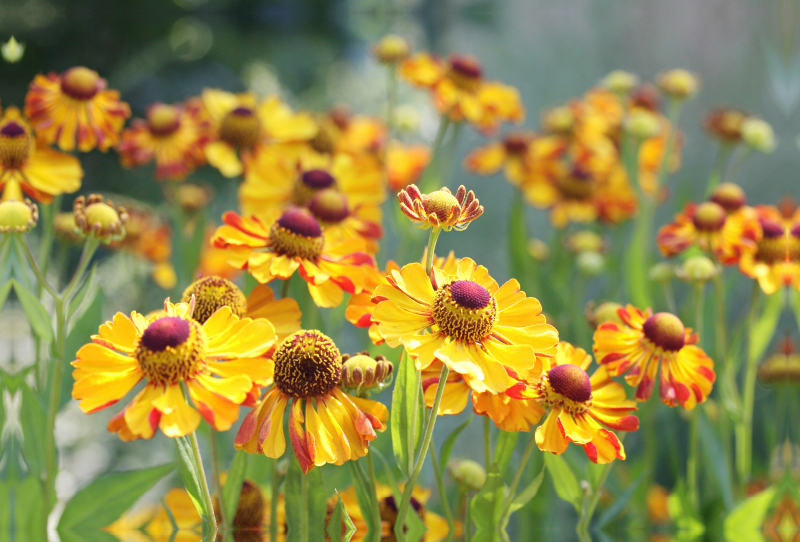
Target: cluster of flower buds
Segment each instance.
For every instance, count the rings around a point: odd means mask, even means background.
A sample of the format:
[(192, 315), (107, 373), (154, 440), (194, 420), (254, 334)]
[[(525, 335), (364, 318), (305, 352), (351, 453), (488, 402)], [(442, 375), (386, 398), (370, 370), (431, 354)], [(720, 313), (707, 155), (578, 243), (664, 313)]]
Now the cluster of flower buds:
[(397, 195), (403, 213), (411, 219), (416, 227), (426, 229), (430, 227), (443, 229), (448, 232), (453, 228), (460, 231), (466, 229), (470, 222), (481, 216), (484, 211), (473, 191), (467, 192), (463, 185), (459, 186), (455, 197), (447, 187), (428, 194), (422, 194), (418, 187), (413, 184), (406, 189), (400, 191)]
[(368, 352), (364, 351), (351, 357), (347, 354), (342, 355), (342, 366), (341, 381), (343, 387), (361, 391), (369, 391), (376, 387), (379, 391), (391, 384), (391, 376), (393, 372), (393, 364), (386, 360), (385, 356), (370, 357)]

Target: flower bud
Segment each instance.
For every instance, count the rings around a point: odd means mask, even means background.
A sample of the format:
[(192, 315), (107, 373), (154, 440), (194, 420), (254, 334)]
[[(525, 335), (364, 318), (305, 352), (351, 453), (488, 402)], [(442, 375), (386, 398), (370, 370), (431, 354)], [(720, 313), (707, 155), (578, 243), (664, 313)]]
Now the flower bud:
[(526, 247), (529, 255), (536, 261), (544, 261), (548, 259), (550, 254), (549, 246), (543, 241), (537, 238), (531, 238), (528, 242)]
[(594, 301), (590, 301), (587, 305), (585, 313), (588, 322), (591, 327), (596, 329), (600, 324), (611, 321), (619, 323), (623, 323), (617, 312), (623, 306), (614, 302), (604, 302), (595, 307)]
[(772, 153), (775, 149), (776, 143), (774, 132), (771, 126), (765, 121), (756, 117), (751, 117), (744, 120), (741, 126), (741, 132), (743, 141), (752, 148), (763, 153), (768, 154)]
[(397, 35), (389, 34), (380, 39), (373, 48), (373, 53), (377, 60), (384, 64), (394, 64), (403, 60), (410, 54), (410, 45), (406, 39)]
[(368, 391), (374, 388), (381, 390), (390, 384), (389, 379), (393, 371), (393, 364), (386, 360), (385, 356), (370, 357), (366, 351), (351, 357), (346, 354), (342, 356), (342, 374), (341, 379), (343, 387), (363, 391)]
[(590, 230), (584, 230), (573, 233), (569, 236), (566, 241), (567, 248), (573, 253), (576, 254), (588, 251), (602, 253), (605, 248), (605, 243), (600, 235)]
[(571, 109), (567, 106), (561, 106), (549, 110), (543, 113), (542, 119), (542, 123), (548, 132), (553, 133), (565, 133), (571, 130), (575, 122), (575, 118)]
[(73, 212), (77, 230), (86, 235), (93, 235), (98, 239), (107, 244), (113, 241), (119, 241), (125, 237), (125, 230), (124, 225), (127, 221), (128, 215), (124, 208), (118, 208), (109, 200), (105, 200), (100, 194), (90, 194), (87, 199), (80, 195), (73, 203)]
[(659, 75), (657, 79), (657, 83), (660, 89), (667, 95), (672, 98), (681, 100), (691, 98), (697, 91), (699, 87), (699, 81), (697, 77), (689, 71), (682, 69), (673, 69)]
[(601, 82), (602, 86), (611, 91), (620, 94), (627, 94), (639, 84), (639, 77), (632, 73), (621, 70), (614, 70), (607, 75)]
[(451, 461), (448, 466), (448, 470), (451, 476), (459, 486), (468, 491), (479, 491), (483, 486), (486, 480), (487, 475), (485, 469), (480, 464), (475, 461), (466, 459)]
[(0, 47), (0, 51), (5, 61), (12, 64), (18, 62), (23, 57), (25, 49), (25, 45), (18, 42), (13, 35), (9, 40)]
[(667, 283), (671, 282), (675, 276), (675, 268), (670, 262), (660, 262), (651, 267), (649, 274), (649, 278), (651, 282)]
[(675, 271), (675, 275), (680, 279), (686, 282), (700, 283), (704, 283), (711, 280), (719, 274), (720, 269), (709, 257), (702, 255), (693, 256), (685, 260), (681, 266)]
[(26, 198), (24, 201), (12, 200), (3, 201), (0, 205), (0, 233), (25, 233), (34, 227), (38, 220), (38, 206)]
[(408, 133), (416, 133), (419, 129), (421, 121), (421, 117), (417, 108), (409, 104), (404, 104), (395, 108), (394, 113), (394, 124), (398, 131)]
[(190, 183), (180, 183), (177, 187), (175, 193), (176, 201), (181, 209), (188, 214), (193, 214), (206, 207), (213, 197), (213, 194), (210, 188), (203, 186)]
[(605, 268), (605, 261), (603, 255), (598, 252), (592, 251), (585, 251), (578, 254), (576, 258), (576, 264), (580, 272), (587, 277), (596, 276), (602, 274)]
[(659, 119), (651, 112), (643, 110), (637, 110), (627, 116), (624, 124), (626, 131), (640, 139), (647, 139), (658, 135), (661, 129)]
[(79, 244), (83, 241), (84, 237), (83, 233), (78, 229), (75, 220), (74, 214), (70, 212), (59, 212), (54, 218), (54, 227), (56, 237), (63, 242), (70, 244)]

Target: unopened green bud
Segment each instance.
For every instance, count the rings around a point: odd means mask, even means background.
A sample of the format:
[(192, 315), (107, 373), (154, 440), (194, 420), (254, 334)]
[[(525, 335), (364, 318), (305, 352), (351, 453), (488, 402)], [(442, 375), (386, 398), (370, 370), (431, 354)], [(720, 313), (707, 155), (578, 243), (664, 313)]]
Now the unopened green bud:
[(452, 461), (448, 466), (448, 470), (452, 478), (461, 486), (466, 490), (475, 491), (479, 491), (483, 486), (487, 477), (485, 469), (480, 464), (475, 461), (466, 459)]
[(748, 117), (742, 124), (741, 129), (743, 141), (752, 148), (763, 153), (768, 154), (772, 153), (775, 149), (776, 143), (774, 132), (770, 124), (761, 119), (753, 117)]
[(0, 52), (7, 63), (16, 63), (24, 56), (25, 45), (20, 43), (19, 44), (13, 35), (9, 40), (0, 47)]
[(703, 255), (693, 256), (684, 261), (675, 273), (678, 278), (687, 282), (700, 283), (704, 283), (712, 279), (718, 275), (720, 271), (719, 267), (709, 258)]
[(638, 110), (630, 114), (625, 121), (625, 129), (630, 133), (640, 139), (647, 139), (658, 135), (661, 129), (659, 119), (651, 112), (643, 110)]
[(673, 264), (666, 262), (660, 262), (651, 267), (649, 273), (649, 277), (652, 282), (667, 283), (673, 280), (675, 276), (675, 270)]
[(614, 70), (607, 75), (602, 81), (602, 85), (610, 91), (620, 94), (626, 94), (629, 92), (639, 84), (639, 77), (632, 73), (622, 70)]
[(579, 253), (576, 257), (576, 265), (581, 273), (587, 276), (596, 276), (602, 274), (605, 268), (605, 261), (603, 255), (598, 252), (592, 251), (586, 251)]

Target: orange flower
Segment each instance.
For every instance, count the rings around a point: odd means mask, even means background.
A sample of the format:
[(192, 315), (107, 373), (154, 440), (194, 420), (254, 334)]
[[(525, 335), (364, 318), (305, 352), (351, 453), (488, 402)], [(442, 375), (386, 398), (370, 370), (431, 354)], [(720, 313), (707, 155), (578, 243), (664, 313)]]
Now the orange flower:
[(386, 156), (386, 167), (388, 174), (388, 182), (389, 188), (396, 191), (403, 189), (416, 182), (431, 160), (431, 149), (425, 145), (413, 145), (405, 146), (397, 141), (389, 141)]
[(605, 366), (616, 376), (627, 373), (624, 380), (636, 388), (635, 398), (639, 401), (648, 401), (656, 380), (657, 372), (661, 366), (659, 392), (662, 402), (671, 407), (679, 405), (688, 410), (705, 401), (715, 380), (714, 363), (697, 344), (699, 338), (675, 316), (669, 313), (652, 314), (650, 309), (644, 311), (630, 305), (617, 311), (624, 324), (605, 322), (598, 327), (594, 335), (594, 353), (599, 363)]
[(106, 89), (106, 80), (99, 77), (98, 73), (85, 67), (74, 67), (59, 75), (53, 72), (46, 76), (38, 74), (31, 84), (25, 100), (25, 112), (36, 132), (47, 143), (56, 143), (62, 150), (69, 151), (76, 149), (86, 153), (96, 147), (104, 152), (117, 144), (120, 132), (126, 119), (130, 116), (130, 109), (127, 103), (121, 101), (119, 91)]
[(24, 201), (23, 193), (40, 202), (49, 203), (55, 195), (75, 192), (80, 188), (83, 171), (77, 158), (54, 150), (36, 139), (32, 131), (16, 107), (6, 109), (0, 121), (0, 187), (3, 191), (3, 201), (10, 200)]
[(516, 89), (498, 82), (484, 80), (482, 66), (476, 58), (466, 55), (453, 55), (446, 62), (423, 52), (407, 58), (401, 66), (400, 75), (413, 85), (431, 90), (434, 104), (441, 114), (446, 114), (455, 122), (466, 120), (483, 132), (490, 133), (497, 129), (502, 121), (520, 122), (524, 119), (525, 111)]
[(535, 134), (526, 132), (508, 133), (502, 140), (474, 150), (465, 158), (465, 169), (483, 175), (491, 175), (502, 169), (511, 183), (517, 185), (522, 181), (524, 168), (528, 159), (528, 155), (536, 138)]
[(464, 186), (460, 186), (455, 196), (445, 187), (437, 191), (427, 194), (422, 194), (416, 186), (412, 184), (405, 190), (401, 190), (397, 195), (401, 210), (406, 216), (412, 219), (415, 227), (426, 229), (432, 227), (436, 228), (440, 227), (447, 231), (453, 228), (459, 231), (466, 229), (471, 222), (481, 216), (484, 210), (472, 191), (467, 192)]
[(756, 206), (755, 210), (763, 235), (759, 241), (755, 253), (745, 253), (739, 262), (739, 270), (749, 277), (757, 279), (762, 290), (769, 295), (775, 292), (783, 286), (791, 286), (800, 291), (800, 210), (790, 213), (783, 213), (773, 206)]
[(182, 180), (197, 167), (205, 163), (203, 148), (209, 138), (206, 129), (198, 119), (197, 104), (184, 106), (180, 104), (171, 106), (159, 102), (150, 106), (147, 111), (146, 119), (134, 119), (132, 127), (122, 131), (122, 139), (118, 148), (123, 166), (131, 167), (145, 164), (156, 160), (156, 179)]
[(361, 292), (366, 282), (367, 266), (375, 266), (372, 257), (365, 253), (363, 241), (356, 238), (331, 246), (323, 236), (319, 222), (308, 212), (301, 209), (290, 209), (269, 226), (256, 217), (242, 217), (231, 211), (223, 216), (224, 225), (218, 228), (213, 241), (217, 248), (227, 248), (229, 264), (240, 269), (247, 269), (255, 279), (264, 284), (276, 278), (289, 279), (297, 270), (307, 283), (309, 291), (316, 304), (321, 307), (335, 307), (343, 301), (345, 291), (352, 294)]

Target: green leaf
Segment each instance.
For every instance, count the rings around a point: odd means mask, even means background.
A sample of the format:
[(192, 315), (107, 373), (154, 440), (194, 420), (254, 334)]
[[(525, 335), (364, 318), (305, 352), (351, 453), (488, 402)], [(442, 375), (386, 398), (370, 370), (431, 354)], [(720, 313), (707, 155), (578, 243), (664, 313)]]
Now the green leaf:
[(543, 466), (540, 472), (531, 482), (528, 486), (515, 496), (511, 502), (509, 512), (513, 513), (524, 506), (537, 495), (539, 489), (543, 481), (546, 468)]
[[(642, 473), (633, 483), (628, 486), (624, 492), (615, 498), (611, 504), (602, 514), (598, 519), (598, 527), (605, 525), (615, 518), (628, 504), (634, 493), (645, 477), (645, 473)], [(603, 489), (601, 488), (596, 488), (597, 492)]]
[(21, 305), (29, 320), (31, 326), (35, 334), (45, 342), (49, 342), (53, 340), (54, 336), (50, 315), (36, 296), (25, 288), (23, 285), (14, 279), (9, 280), (13, 286), (14, 290)]
[(413, 361), (404, 350), (396, 376), (392, 399), (392, 413), (390, 421), (393, 451), (397, 465), (406, 478), (410, 478), (413, 469), (417, 450), (421, 441), (423, 424), (423, 408), (419, 399), (422, 394), (422, 390), (418, 380), (419, 376)]
[(779, 291), (767, 297), (760, 317), (754, 328), (750, 329), (749, 334), (748, 355), (750, 360), (757, 360), (761, 358), (772, 339), (784, 305), (785, 297), (784, 291)]
[[(368, 531), (364, 540), (371, 540), (375, 532), (380, 533), (382, 527), (380, 521), (376, 522), (373, 510), (379, 505), (375, 500), (374, 490), (357, 461), (349, 461), (350, 469), (357, 500), (365, 522), (367, 523)], [(369, 451), (373, 454), (373, 449)]]
[(174, 438), (178, 455), (180, 467), (185, 487), (198, 513), (205, 524), (213, 521), (213, 510), (208, 510), (203, 494), (201, 482), (201, 477), (203, 473), (201, 466), (198, 466), (194, 458), (191, 439), (196, 438), (193, 433), (187, 436)]
[(494, 463), (498, 465), (501, 474), (505, 473), (512, 456), (514, 452), (519, 435), (519, 432), (507, 432), (501, 430), (497, 442), (494, 455)]
[(440, 457), (440, 463), (442, 466), (442, 470), (446, 468), (449, 462), (452, 451), (457, 440), (460, 435), (470, 424), (474, 416), (470, 416), (467, 420), (455, 428), (448, 436), (445, 440), (441, 448)]
[(236, 450), (234, 457), (228, 472), (222, 492), (222, 502), (227, 520), (231, 522), (235, 515), (237, 508), (248, 462), (249, 454), (243, 450)]
[(576, 511), (580, 511), (583, 495), (581, 487), (577, 478), (564, 459), (559, 455), (545, 452), (544, 456), (545, 464), (551, 476), (556, 493), (562, 499), (572, 504)]
[(4, 306), (12, 287), (12, 281), (10, 280), (4, 284), (0, 288), (0, 308), (1, 310)]
[(46, 418), (46, 410), (44, 405), (37, 394), (23, 380), (18, 382), (19, 388), (21, 390), (22, 402), (20, 409), (20, 422), (23, 435), (22, 454), (31, 474), (36, 477), (45, 472), (45, 435), (43, 422)]
[(669, 496), (667, 501), (669, 513), (672, 518), (677, 529), (681, 536), (680, 538), (686, 540), (691, 540), (704, 534), (705, 530), (705, 526), (690, 503), (683, 482), (679, 481)]
[(325, 529), (326, 501), (321, 469), (313, 468), (305, 475), (294, 455), (291, 459), (286, 481), (285, 490), (287, 530), (286, 542), (324, 542)]
[(42, 525), (46, 523), (48, 513), (45, 509), (41, 481), (38, 477), (28, 476), (13, 487), (15, 497), (14, 508), (15, 530), (16, 540), (42, 540)]
[(326, 531), (331, 540), (338, 542), (349, 542), (356, 530), (354, 525), (346, 510), (343, 502), (337, 491), (337, 503), (333, 510), (327, 526)]
[(775, 487), (771, 487), (745, 500), (730, 513), (724, 520), (724, 539), (729, 542), (756, 542), (765, 540), (762, 533), (762, 526), (776, 491)]
[(70, 318), (79, 318), (81, 314), (81, 310), (85, 310), (87, 308), (80, 305), (87, 299), (87, 295), (91, 294), (89, 301), (91, 302), (99, 290), (96, 277), (97, 264), (94, 264), (88, 276), (80, 287), (76, 292), (69, 303), (68, 314)]
[(106, 531), (97, 529), (97, 530), (80, 531), (78, 532), (71, 530), (60, 530), (58, 534), (61, 542), (120, 542), (117, 537)]
[(106, 527), (121, 517), (139, 498), (159, 481), (176, 468), (173, 463), (140, 470), (111, 473), (100, 477), (74, 495), (67, 504), (59, 521), (58, 528), (66, 530), (74, 529), (78, 530), (99, 529)]
[(486, 481), (481, 489), (473, 498), (470, 504), (471, 518), (475, 525), (476, 530), (472, 538), (472, 542), (502, 542), (500, 534), (502, 526), (501, 517), (503, 504), (506, 494), (502, 475), (496, 462), (488, 471)]
[(707, 472), (713, 473), (717, 479), (722, 492), (722, 496), (726, 509), (730, 509), (733, 505), (734, 501), (733, 486), (730, 473), (731, 471), (727, 456), (724, 452), (721, 442), (708, 420), (702, 411), (699, 412), (700, 434), (702, 441), (702, 449), (706, 458), (705, 465)]

